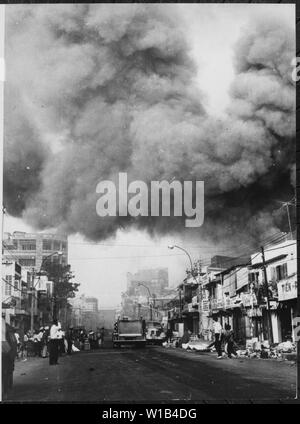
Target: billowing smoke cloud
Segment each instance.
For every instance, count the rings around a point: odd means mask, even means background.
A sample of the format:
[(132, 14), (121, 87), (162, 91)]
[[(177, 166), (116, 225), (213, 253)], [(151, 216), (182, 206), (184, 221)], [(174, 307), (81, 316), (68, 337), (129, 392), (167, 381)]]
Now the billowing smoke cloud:
[(5, 102), (5, 199), (11, 215), (22, 215), (28, 222), (41, 229), (52, 227), (71, 233), (79, 232), (91, 239), (97, 240), (113, 235), (118, 228), (132, 225), (145, 227), (152, 233), (175, 232), (185, 228), (177, 219), (98, 218), (95, 207), (98, 196), (94, 191), (98, 182), (105, 179), (115, 180), (118, 173), (124, 171), (132, 178), (149, 182), (153, 180), (205, 180), (205, 223), (201, 231), (215, 240), (239, 233), (251, 241), (277, 229), (281, 224), (271, 212), (274, 207), (274, 199), (293, 192), (290, 178), (294, 164), (295, 112), (295, 88), (291, 80), (290, 62), (295, 50), (294, 34), (291, 28), (281, 22), (256, 21), (255, 25), (246, 29), (236, 47), (235, 61), (237, 75), (231, 89), (232, 102), (226, 118), (218, 120), (208, 115), (201, 102), (202, 94), (193, 83), (196, 72), (176, 9), (161, 5), (139, 4), (99, 5), (25, 5), (7, 8), (6, 39), (7, 80)]

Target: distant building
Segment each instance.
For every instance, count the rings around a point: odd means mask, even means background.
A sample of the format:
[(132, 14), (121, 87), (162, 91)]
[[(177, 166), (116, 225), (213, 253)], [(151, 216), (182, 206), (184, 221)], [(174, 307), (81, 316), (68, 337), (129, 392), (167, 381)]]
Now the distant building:
[(84, 307), (85, 311), (92, 312), (98, 312), (98, 299), (94, 297), (85, 297)]
[(114, 324), (116, 319), (116, 309), (103, 309), (101, 308), (99, 312), (99, 326), (100, 328), (103, 327), (106, 329), (113, 329)]
[[(68, 260), (68, 240), (66, 235), (22, 232), (16, 231), (12, 233), (4, 233), (3, 242), (4, 248), (3, 257), (12, 259), (13, 257), (17, 258), (20, 265), (27, 269), (31, 269), (40, 270), (43, 261), (49, 260), (51, 262), (57, 262), (67, 266)], [(55, 254), (57, 251), (59, 254)]]
[(99, 318), (98, 303), (98, 299), (94, 297), (86, 297), (83, 293), (83, 295), (70, 299), (69, 302), (72, 307), (70, 322), (69, 324), (74, 327), (82, 326), (86, 328), (88, 332), (91, 328), (94, 332), (99, 326)]
[(169, 283), (168, 278), (168, 268), (155, 268), (153, 269), (143, 269), (134, 274), (130, 273), (127, 273), (127, 293), (130, 295), (138, 294), (143, 295), (148, 297), (149, 293), (146, 287), (143, 287), (143, 284), (149, 288), (151, 294), (158, 295), (163, 293), (164, 289), (167, 288)]
[[(2, 289), (2, 314), (5, 318), (6, 322), (22, 331), (28, 331), (30, 324), (31, 296), (28, 295), (28, 289), (30, 282), (30, 276), (22, 270), (20, 265), (14, 260), (10, 260), (4, 258), (2, 262), (2, 276), (3, 280)], [(37, 298), (36, 294), (33, 298), (33, 307), (34, 317), (37, 318)]]

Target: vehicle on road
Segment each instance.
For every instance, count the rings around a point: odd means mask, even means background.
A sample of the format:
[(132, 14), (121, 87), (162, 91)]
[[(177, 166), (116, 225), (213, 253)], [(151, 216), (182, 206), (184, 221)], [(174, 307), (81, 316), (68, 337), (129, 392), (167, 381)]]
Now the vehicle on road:
[(148, 321), (146, 324), (146, 340), (147, 344), (151, 344), (160, 345), (166, 340), (166, 335), (164, 332), (163, 327), (160, 322), (152, 321)]
[(129, 345), (137, 347), (146, 347), (146, 340), (143, 322), (142, 320), (132, 320), (123, 318), (118, 320), (115, 325), (115, 329), (112, 338), (113, 348)]

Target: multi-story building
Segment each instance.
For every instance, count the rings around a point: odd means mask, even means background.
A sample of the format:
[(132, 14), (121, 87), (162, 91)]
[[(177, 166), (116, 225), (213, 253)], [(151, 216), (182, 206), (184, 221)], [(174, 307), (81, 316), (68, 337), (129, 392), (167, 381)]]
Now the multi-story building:
[(94, 297), (87, 297), (83, 294), (73, 298), (69, 300), (69, 302), (72, 308), (71, 311), (70, 323), (67, 323), (75, 327), (85, 327), (88, 332), (91, 328), (94, 332), (100, 324), (98, 305), (98, 299)]
[(4, 249), (3, 257), (10, 258), (14, 257), (17, 258), (20, 265), (26, 269), (39, 271), (44, 261), (48, 260), (52, 262), (56, 261), (66, 266), (68, 262), (68, 240), (66, 235), (22, 232), (16, 231), (12, 233), (4, 233), (3, 243)]
[[(164, 290), (168, 287), (168, 268), (156, 268), (152, 269), (143, 269), (134, 274), (130, 273), (127, 273), (127, 293), (130, 295), (143, 295), (149, 297), (149, 292), (149, 290), (151, 294), (158, 295), (163, 294)], [(148, 291), (146, 287), (148, 287)]]
[[(272, 246), (268, 246), (264, 251), (267, 282), (269, 290), (269, 297), (271, 313), (272, 332), (273, 340), (275, 343), (287, 340), (288, 338), (294, 339), (293, 329), (293, 318), (298, 317), (297, 306), (297, 295), (298, 291), (297, 278), (297, 245), (296, 240), (288, 240)], [(266, 339), (268, 335), (267, 328), (268, 324), (267, 319), (267, 307), (265, 293), (262, 291), (265, 283), (262, 256), (260, 252), (252, 255), (252, 263), (250, 268), (251, 278), (251, 282), (255, 290), (257, 291), (258, 303), (262, 304), (263, 329), (263, 335)]]
[[(297, 263), (296, 240), (286, 240), (267, 246), (264, 250), (264, 261), (261, 252), (251, 254), (251, 259), (245, 258), (240, 258), (240, 263), (234, 258), (227, 258), (215, 260), (196, 277), (189, 275), (178, 288), (179, 295), (169, 313), (169, 318), (175, 322), (184, 323), (184, 327), (195, 333), (199, 332), (204, 338), (211, 339), (212, 318), (217, 316), (224, 329), (225, 324), (230, 324), (233, 329), (237, 342), (243, 345), (249, 340), (269, 341), (275, 343), (295, 338), (293, 331), (293, 320), (297, 315)], [(196, 326), (199, 319), (199, 327)]]
[(37, 295), (35, 291), (32, 293), (28, 290), (31, 284), (31, 276), (29, 272), (22, 269), (17, 261), (4, 258), (2, 262), (2, 312), (6, 322), (18, 329), (21, 333), (30, 329), (31, 306), (33, 309), (33, 316), (37, 317)]

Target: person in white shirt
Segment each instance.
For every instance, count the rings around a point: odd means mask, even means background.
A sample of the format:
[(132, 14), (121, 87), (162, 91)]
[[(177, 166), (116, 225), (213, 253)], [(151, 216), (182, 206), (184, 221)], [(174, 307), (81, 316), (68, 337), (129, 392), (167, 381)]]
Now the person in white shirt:
[(222, 357), (221, 341), (222, 331), (222, 326), (219, 322), (217, 317), (214, 317), (213, 320), (214, 320), (213, 325), (214, 336), (215, 340), (214, 344), (217, 352), (218, 358), (219, 359), (223, 358)]
[(52, 325), (50, 329), (49, 353), (49, 364), (52, 365), (57, 365), (58, 363), (58, 353), (59, 335), (59, 331), (60, 327), (58, 325), (57, 320), (54, 319)]

